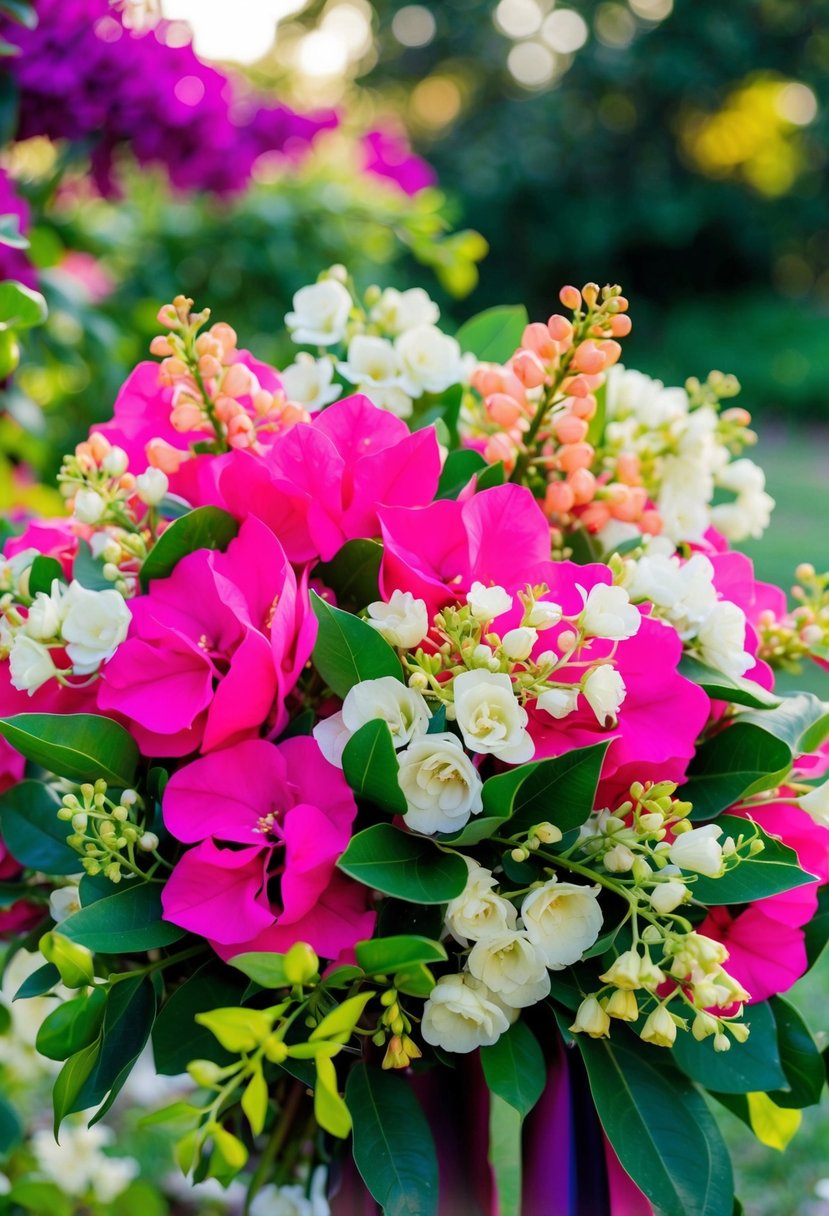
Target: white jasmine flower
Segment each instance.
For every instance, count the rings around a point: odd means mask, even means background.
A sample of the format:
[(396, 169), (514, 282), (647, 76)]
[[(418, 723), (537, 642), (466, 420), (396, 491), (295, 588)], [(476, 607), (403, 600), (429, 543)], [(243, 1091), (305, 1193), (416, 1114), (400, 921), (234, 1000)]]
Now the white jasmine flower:
[(663, 523), (663, 532), (673, 541), (700, 541), (711, 522), (709, 506), (714, 490), (713, 477), (705, 464), (692, 456), (669, 456), (663, 461), (662, 478), (657, 504)]
[(468, 858), (469, 875), (464, 891), (447, 905), (445, 923), (450, 934), (464, 947), (470, 942), (501, 934), (516, 927), (517, 915), (514, 906), (495, 892), (496, 881), (491, 872)]
[(338, 711), (323, 719), (313, 728), (313, 735), (325, 759), (330, 763), (338, 767), (342, 767), (342, 757), (345, 747), (352, 735), (352, 731), (344, 724), (342, 711)]
[(660, 1005), (648, 1016), (640, 1033), (641, 1040), (663, 1047), (672, 1047), (676, 1039), (677, 1028), (672, 1016), (665, 1006)]
[(475, 581), (466, 597), (467, 603), (474, 619), (483, 623), (488, 623), (511, 609), (513, 602), (513, 597), (503, 588), (499, 586), (486, 587), (483, 583)]
[(249, 1216), (330, 1216), (331, 1209), (327, 1197), (327, 1170), (321, 1166), (314, 1171), (311, 1181), (310, 1193), (306, 1195), (305, 1187), (300, 1185), (291, 1185), (279, 1186), (270, 1183), (257, 1192), (249, 1208)]
[(582, 691), (599, 723), (604, 726), (612, 725), (626, 696), (626, 688), (621, 674), (609, 664), (604, 664), (593, 669), (586, 677)]
[(343, 341), (352, 307), (352, 297), (346, 288), (334, 279), (324, 279), (317, 283), (303, 287), (293, 296), (293, 310), (285, 315), (285, 322), (294, 342), (298, 345), (331, 346)]
[(469, 971), (511, 1008), (520, 1009), (535, 1004), (549, 994), (551, 983), (543, 954), (524, 931), (508, 931), (478, 941), (473, 947), (468, 960)]
[(388, 602), (378, 601), (368, 605), (369, 618), (367, 622), (393, 646), (407, 650), (413, 650), (424, 639), (429, 629), (429, 620), (426, 602), (414, 597), (411, 592), (405, 592), (395, 589)]
[(30, 697), (50, 679), (56, 674), (57, 669), (46, 646), (20, 632), (14, 637), (9, 656), (11, 684), (20, 691), (26, 691)]
[(465, 373), (460, 348), (456, 340), (443, 333), (433, 325), (421, 324), (409, 329), (397, 338), (395, 345), (402, 371), (403, 387), (415, 398), (426, 392), (441, 393), (454, 384), (464, 381)]
[(387, 722), (396, 750), (404, 747), (416, 736), (426, 732), (431, 714), (421, 693), (391, 676), (386, 676), (376, 679), (364, 681), (350, 689), (343, 703), (342, 710), (319, 723), (312, 732), (328, 762), (340, 766), (345, 745), (353, 734), (369, 721), (381, 719)]
[(585, 998), (579, 1005), (574, 1022), (569, 1028), (573, 1033), (585, 1033), (594, 1038), (608, 1037), (610, 1033), (610, 1017), (594, 995)]
[(93, 591), (85, 588), (76, 580), (71, 583), (64, 600), (65, 614), (62, 626), (62, 635), (67, 644), (66, 651), (76, 674), (88, 674), (96, 670), (101, 663), (111, 658), (120, 643), (126, 638), (131, 618), (130, 611), (122, 595), (114, 590)]
[(769, 525), (772, 512), (776, 504), (774, 499), (763, 490), (740, 493), (733, 502), (720, 504), (712, 508), (711, 515), (713, 524), (728, 540), (735, 542), (751, 538), (759, 539)]
[(507, 658), (520, 663), (529, 657), (538, 637), (538, 633), (534, 628), (527, 626), (520, 626), (508, 631), (502, 639), (502, 648)]
[(403, 821), (412, 830), (426, 834), (455, 831), (463, 827), (471, 816), (482, 811), (482, 782), (480, 776), (455, 735), (447, 732), (419, 736), (400, 754), (398, 780), (409, 807)]
[(372, 320), (388, 333), (398, 335), (407, 330), (423, 325), (435, 325), (439, 319), (440, 311), (437, 305), (422, 288), (417, 287), (401, 292), (393, 288), (385, 289), (370, 315)]
[(137, 495), (142, 502), (151, 507), (158, 505), (169, 491), (169, 481), (167, 475), (161, 470), (150, 466), (146, 471), (136, 476), (135, 490)]
[(59, 923), (80, 909), (79, 893), (77, 885), (70, 885), (58, 888), (51, 892), (49, 899), (49, 906), (50, 914), (55, 922)]
[(492, 1046), (509, 1027), (510, 1021), (501, 1004), (496, 1002), (488, 988), (468, 973), (441, 976), (425, 1003), (421, 1027), (422, 1036), (427, 1043), (454, 1053), (467, 1053), (483, 1046)]
[(650, 430), (655, 430), (669, 423), (683, 418), (688, 414), (689, 402), (685, 390), (680, 388), (666, 388), (663, 383), (633, 369), (629, 369), (620, 364), (613, 367), (607, 372), (607, 390), (606, 405), (608, 418), (622, 418), (631, 416)]
[(82, 524), (95, 525), (102, 517), (106, 509), (106, 501), (96, 490), (88, 488), (80, 488), (74, 496), (74, 515)]
[(718, 839), (722, 834), (723, 830), (719, 825), (711, 823), (692, 829), (676, 837), (670, 848), (669, 855), (671, 863), (683, 869), (715, 878), (724, 873), (723, 848)]
[(348, 346), (347, 361), (338, 364), (337, 369), (348, 381), (370, 395), (375, 388), (401, 387), (400, 366), (394, 347), (388, 340), (374, 336), (360, 334), (352, 338)]
[(628, 592), (622, 587), (600, 583), (591, 588), (585, 599), (585, 604), (581, 617), (581, 626), (587, 636), (615, 640), (630, 638), (638, 632), (641, 622), (641, 616), (637, 608), (631, 604)]
[(577, 686), (545, 690), (537, 699), (536, 704), (537, 708), (549, 714), (556, 719), (564, 719), (577, 708), (579, 690)]
[(452, 683), (455, 716), (466, 746), (477, 754), (491, 754), (508, 763), (518, 764), (529, 760), (534, 752), (534, 744), (526, 729), (528, 714), (515, 697), (511, 680), (508, 674), (475, 670), (464, 672), (454, 678)]
[(113, 446), (103, 459), (101, 463), (102, 470), (107, 473), (110, 477), (119, 478), (128, 470), (128, 456), (125, 450), (118, 446)]
[(718, 670), (735, 677), (741, 676), (754, 665), (755, 659), (744, 650), (746, 623), (744, 611), (731, 601), (718, 601), (697, 630), (697, 645), (703, 662)]
[(678, 561), (663, 555), (645, 555), (637, 561), (628, 560), (625, 564), (625, 586), (631, 599), (637, 601), (646, 600), (661, 608), (670, 609), (682, 596), (682, 580)]
[(521, 918), (529, 938), (540, 950), (548, 967), (559, 970), (579, 960), (598, 938), (603, 921), (603, 915), (597, 899), (600, 888), (553, 880), (532, 891), (525, 897), (521, 907)]
[(112, 1144), (115, 1138), (111, 1129), (100, 1124), (90, 1128), (83, 1125), (64, 1124), (59, 1145), (51, 1132), (43, 1129), (33, 1132), (31, 1143), (39, 1173), (56, 1183), (63, 1193), (79, 1197), (92, 1193), (100, 1203), (109, 1204), (123, 1191), (139, 1173), (139, 1164), (132, 1158), (112, 1158), (103, 1153), (103, 1147)]
[(38, 591), (30, 607), (24, 629), (26, 634), (37, 641), (45, 641), (59, 636), (63, 610), (63, 588), (58, 580), (53, 580), (51, 594)]
[(341, 386), (333, 383), (334, 365), (329, 358), (316, 359), (307, 352), (299, 352), (296, 357), (295, 362), (280, 372), (282, 386), (288, 400), (303, 406), (310, 412), (318, 411), (338, 398), (342, 391)]
[(717, 474), (717, 485), (736, 494), (761, 491), (765, 489), (765, 475), (763, 469), (751, 460), (744, 457), (730, 462)]
[(563, 608), (554, 602), (539, 600), (533, 603), (527, 621), (528, 625), (542, 631), (550, 628), (559, 623), (563, 615)]
[(674, 879), (670, 879), (666, 882), (663, 882), (652, 888), (649, 894), (649, 900), (654, 910), (660, 914), (667, 914), (673, 911), (689, 897), (689, 891), (685, 884)]

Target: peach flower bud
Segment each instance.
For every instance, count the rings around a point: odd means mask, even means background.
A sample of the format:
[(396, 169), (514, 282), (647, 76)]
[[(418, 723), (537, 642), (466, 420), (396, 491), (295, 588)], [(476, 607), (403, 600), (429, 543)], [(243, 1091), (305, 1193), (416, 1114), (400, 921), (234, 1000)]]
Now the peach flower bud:
[(583, 526), (591, 533), (596, 533), (606, 526), (611, 517), (611, 512), (606, 503), (593, 501), (589, 504), (579, 518)]
[(571, 474), (577, 470), (587, 468), (592, 462), (595, 454), (592, 446), (585, 442), (565, 446), (558, 454), (558, 462), (563, 471)]
[(576, 397), (583, 397), (587, 396), (590, 390), (590, 386), (587, 380), (584, 376), (577, 376), (567, 382), (566, 389), (569, 395)]
[(220, 343), (224, 354), (228, 354), (235, 349), (237, 341), (237, 335), (231, 326), (223, 322), (216, 322), (210, 329), (209, 334)]
[(623, 452), (618, 456), (616, 466), (616, 475), (619, 481), (626, 485), (632, 486), (639, 484), (641, 477), (641, 468), (639, 456), (631, 452)]
[[(274, 394), (265, 389), (261, 389), (254, 393), (252, 400), (255, 413), (260, 417), (265, 417), (274, 410), (275, 400)], [(278, 395), (283, 403), (286, 399), (282, 392)]]
[(567, 342), (572, 338), (573, 330), (573, 326), (570, 320), (559, 314), (554, 314), (548, 319), (547, 326), (551, 338), (557, 342)]
[(152, 339), (149, 349), (151, 354), (158, 357), (172, 356), (173, 352), (173, 348), (167, 337), (163, 335), (157, 335)]
[(119, 478), (118, 485), (121, 490), (131, 493), (135, 485), (135, 475), (129, 472), (126, 472)]
[(159, 324), (167, 328), (173, 329), (178, 327), (179, 323), (179, 319), (174, 305), (170, 304), (166, 304), (161, 307), (158, 312), (156, 318)]
[(535, 354), (544, 362), (550, 362), (555, 359), (558, 353), (558, 344), (552, 337), (547, 326), (539, 322), (527, 324), (522, 336), (521, 345)]
[(622, 353), (622, 348), (620, 344), (613, 339), (604, 339), (602, 347), (602, 351), (605, 357), (605, 366), (608, 367), (612, 366), (618, 362)]
[(173, 356), (162, 361), (159, 370), (159, 379), (162, 384), (166, 385), (170, 385), (187, 374), (187, 368), (183, 361), (177, 357)]
[(723, 421), (740, 426), (748, 426), (751, 422), (751, 414), (745, 409), (741, 407), (731, 407), (723, 412), (721, 416)]
[(512, 370), (519, 381), (525, 388), (538, 388), (546, 381), (546, 370), (537, 355), (528, 350), (519, 350), (512, 360)]
[(515, 425), (522, 413), (519, 403), (514, 398), (503, 393), (496, 393), (486, 399), (485, 404), (488, 416), (498, 425), (506, 429)]
[(181, 433), (202, 429), (204, 425), (204, 417), (201, 409), (193, 403), (186, 401), (172, 408), (170, 419), (172, 427)]
[(503, 391), (503, 370), (492, 364), (480, 364), (474, 370), (470, 378), (470, 385), (484, 397)]
[(234, 449), (242, 449), (250, 447), (256, 442), (255, 428), (251, 419), (245, 413), (240, 413), (229, 421), (228, 428), (228, 442)]
[(600, 290), (599, 285), (593, 282), (589, 282), (583, 286), (581, 294), (585, 302), (591, 307), (595, 304), (598, 298)]
[(573, 365), (576, 369), (589, 375), (594, 375), (604, 370), (606, 359), (603, 350), (599, 349), (593, 341), (588, 340), (581, 343), (574, 352)]
[(214, 406), (214, 411), (219, 420), (225, 423), (229, 423), (232, 419), (245, 412), (243, 408), (233, 397), (222, 395), (216, 399)]
[(657, 510), (653, 509), (649, 509), (644, 511), (638, 523), (643, 534), (652, 535), (658, 535), (661, 533), (663, 526), (662, 520)]
[(190, 454), (175, 448), (166, 441), (160, 438), (154, 438), (147, 443), (145, 450), (147, 459), (150, 466), (161, 470), (169, 475), (175, 474), (184, 462), (190, 459)]
[(279, 420), (283, 427), (286, 428), (297, 423), (309, 423), (311, 420), (311, 416), (305, 408), (300, 405), (286, 401), (279, 413)]
[(610, 331), (614, 337), (618, 338), (627, 336), (631, 332), (632, 326), (632, 322), (628, 316), (621, 314), (615, 314), (610, 321)]
[(90, 452), (96, 464), (100, 464), (111, 450), (112, 446), (107, 438), (102, 434), (98, 432), (94, 432), (89, 436), (88, 444)]
[(570, 412), (577, 417), (589, 421), (596, 415), (597, 403), (595, 398), (591, 393), (583, 398), (571, 398), (569, 405)]
[(224, 351), (222, 344), (218, 340), (211, 332), (200, 334), (196, 340), (195, 345), (195, 349), (198, 356), (210, 355), (221, 361)]
[(629, 301), (624, 296), (620, 295), (615, 298), (616, 309), (618, 313), (624, 313), (628, 311), (629, 305)]
[(203, 378), (209, 379), (217, 377), (222, 373), (222, 363), (214, 356), (210, 354), (205, 354), (200, 357), (198, 361), (198, 369)]
[(576, 501), (572, 487), (564, 481), (554, 481), (549, 484), (545, 495), (544, 506), (546, 514), (564, 514), (570, 511)]
[(255, 389), (256, 383), (253, 375), (244, 364), (236, 363), (227, 369), (222, 385), (223, 393), (236, 398), (251, 394)]
[(565, 308), (573, 310), (579, 308), (582, 298), (581, 294), (575, 286), (566, 285), (560, 290), (559, 297), (560, 301)]
[(508, 435), (501, 433), (490, 437), (484, 451), (484, 457), (487, 462), (493, 464), (503, 460), (506, 469), (511, 469), (514, 465), (516, 457), (516, 450), (514, 442)]
[(563, 444), (571, 444), (580, 443), (586, 438), (589, 428), (587, 422), (571, 414), (565, 414), (558, 417), (553, 424), (553, 429), (557, 439)]
[(596, 489), (596, 480), (594, 476), (586, 467), (576, 469), (568, 475), (567, 479), (572, 489), (576, 505), (585, 505), (592, 500)]

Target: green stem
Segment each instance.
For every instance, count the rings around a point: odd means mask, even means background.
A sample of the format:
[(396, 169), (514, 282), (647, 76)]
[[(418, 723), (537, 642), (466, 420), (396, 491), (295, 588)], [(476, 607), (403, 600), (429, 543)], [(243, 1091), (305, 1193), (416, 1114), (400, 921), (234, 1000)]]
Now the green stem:
[(253, 1200), (261, 1188), (269, 1170), (280, 1151), (292, 1127), (306, 1089), (300, 1081), (295, 1081), (280, 1115), (276, 1120), (272, 1131), (247, 1190), (244, 1211), (248, 1213)]

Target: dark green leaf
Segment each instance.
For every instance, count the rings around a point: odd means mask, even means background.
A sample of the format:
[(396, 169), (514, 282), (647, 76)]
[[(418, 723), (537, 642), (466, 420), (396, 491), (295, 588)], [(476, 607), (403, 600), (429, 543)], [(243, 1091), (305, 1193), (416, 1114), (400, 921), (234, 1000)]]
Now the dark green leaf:
[(503, 461), (498, 461), (493, 464), (487, 466), (477, 477), (476, 492), (481, 492), (487, 489), (504, 484), (506, 480), (506, 476), (505, 467)]
[(399, 936), (377, 938), (357, 943), (355, 953), (359, 965), (368, 974), (393, 974), (402, 969), (407, 969), (417, 964), (439, 963), (447, 959), (446, 951), (440, 943), (423, 937), (412, 935), (397, 935)]
[(737, 837), (742, 833), (757, 831), (765, 847), (756, 856), (742, 862), (718, 879), (697, 875), (691, 887), (693, 897), (707, 906), (746, 903), (811, 883), (815, 880), (799, 866), (797, 854), (790, 848), (740, 817), (722, 816), (717, 821), (727, 836)]
[(489, 1089), (517, 1110), (522, 1117), (526, 1116), (539, 1100), (546, 1084), (546, 1067), (543, 1054), (536, 1038), (525, 1022), (518, 1020), (491, 1046), (481, 1048), (480, 1055), (484, 1073)]
[(597, 1040), (580, 1034), (576, 1040), (586, 1064), (592, 1094), (604, 1130), (623, 1167), (662, 1216), (731, 1216), (733, 1205), (733, 1180), (729, 1155), (713, 1116), (693, 1084), (672, 1066), (667, 1052), (642, 1043), (631, 1035), (614, 1027), (613, 1039)]
[(101, 1030), (107, 998), (104, 989), (96, 988), (90, 992), (62, 1002), (45, 1018), (38, 1031), (36, 1042), (37, 1050), (44, 1056), (53, 1060), (65, 1060), (97, 1040)]
[(4, 1156), (22, 1140), (23, 1130), (21, 1122), (13, 1106), (5, 1099), (0, 1096), (0, 1156)]
[(694, 1080), (706, 1088), (726, 1093), (746, 1093), (776, 1089), (786, 1083), (778, 1049), (775, 1020), (768, 1002), (747, 1006), (744, 1019), (750, 1028), (749, 1038), (743, 1045), (733, 1041), (731, 1049), (724, 1053), (715, 1052), (711, 1036), (698, 1043), (691, 1033), (679, 1033), (671, 1055), (678, 1066)]
[(354, 685), (366, 680), (390, 676), (402, 681), (402, 668), (396, 652), (380, 634), (360, 618), (332, 606), (311, 591), (311, 604), (320, 626), (312, 657), (313, 662), (320, 674), (335, 694), (343, 699)]
[[(821, 1053), (805, 1022), (793, 1006), (779, 996), (771, 997), (770, 1004), (777, 1030), (777, 1043), (786, 1084), (783, 1088), (768, 1095), (779, 1107), (800, 1109), (820, 1102), (827, 1078)], [(747, 1012), (751, 1014), (753, 1006)]]
[(436, 1153), (429, 1126), (407, 1080), (360, 1063), (351, 1069), (346, 1086), (346, 1102), (353, 1121), (353, 1151), (355, 1163), (369, 1191), (386, 1216), (436, 1216), (438, 1197), (438, 1169)]
[(65, 584), (65, 579), (61, 563), (54, 558), (39, 554), (34, 560), (31, 566), (29, 576), (29, 592), (33, 596), (40, 592), (50, 595), (52, 587), (52, 583), (55, 579)]
[(244, 986), (240, 978), (226, 968), (209, 963), (199, 969), (174, 991), (162, 1007), (152, 1031), (153, 1053), (157, 1072), (163, 1075), (179, 1075), (192, 1059), (210, 1059), (224, 1067), (233, 1057), (222, 1048), (209, 1030), (194, 1021), (195, 1015), (219, 1007), (231, 1007), (240, 1005)]
[(435, 498), (456, 499), (473, 476), (480, 473), (488, 467), (482, 455), (473, 449), (465, 448), (450, 452), (443, 466)]
[(14, 280), (0, 281), (0, 331), (7, 329), (24, 329), (40, 325), (45, 321), (48, 314), (45, 299), (40, 293)]
[(693, 803), (692, 819), (696, 820), (713, 818), (749, 792), (774, 786), (789, 769), (792, 754), (786, 744), (753, 723), (739, 721), (720, 732), (699, 747), (689, 766), (688, 779), (678, 796)]
[(84, 587), (90, 590), (101, 590), (112, 589), (113, 583), (105, 578), (103, 574), (103, 561), (93, 557), (89, 544), (84, 540), (80, 538), (73, 565), (72, 576)]
[(471, 352), (481, 361), (503, 364), (512, 356), (520, 345), (524, 330), (529, 322), (528, 313), (523, 305), (491, 307), (461, 325), (456, 336), (463, 353)]
[(77, 782), (94, 781), (100, 777), (116, 787), (129, 787), (133, 783), (139, 758), (138, 747), (127, 731), (117, 723), (109, 718), (87, 713), (63, 714), (24, 713), (0, 720), (0, 734), (29, 760), (58, 775)]
[(78, 872), (80, 858), (77, 853), (66, 844), (66, 839), (73, 831), (71, 823), (59, 820), (56, 814), (61, 805), (56, 794), (40, 782), (25, 780), (10, 788), (0, 798), (0, 829), (10, 852), (23, 866), (57, 876)]
[(537, 823), (548, 821), (566, 832), (583, 824), (593, 811), (596, 789), (609, 741), (568, 752), (561, 756), (519, 766), (486, 781), (483, 788), (484, 814), (509, 817), (509, 835), (527, 830)]
[(760, 709), (779, 706), (781, 700), (754, 682), (740, 677), (731, 677), (686, 654), (682, 657), (678, 669), (679, 674), (702, 687), (710, 698)]
[(27, 977), (14, 994), (14, 1000), (30, 998), (43, 995), (55, 986), (60, 980), (60, 974), (55, 964), (47, 963), (39, 968)]
[(738, 721), (753, 723), (787, 744), (794, 758), (817, 749), (829, 735), (829, 709), (824, 702), (811, 693), (798, 693), (784, 698), (776, 708), (760, 712), (749, 712), (741, 713)]
[(84, 1107), (76, 1105), (78, 1097), (96, 1064), (101, 1047), (101, 1037), (68, 1059), (58, 1075), (53, 1088), (54, 1131), (57, 1139), (60, 1126), (65, 1116)]
[(458, 896), (465, 886), (468, 872), (465, 861), (458, 854), (442, 851), (431, 840), (405, 832), (387, 824), (378, 824), (357, 833), (338, 862), (339, 868), (345, 873), (368, 886), (401, 899), (416, 903), (443, 903)]
[(114, 888), (111, 895), (98, 899), (74, 913), (61, 923), (60, 930), (64, 936), (85, 946), (94, 953), (113, 954), (142, 952), (169, 945), (183, 937), (184, 931), (177, 926), (162, 920), (161, 883), (125, 880), (124, 885)]
[(358, 797), (365, 799), (392, 814), (404, 815), (408, 809), (406, 800), (398, 783), (399, 765), (390, 730), (385, 720), (375, 719), (366, 723), (352, 735), (345, 747), (342, 758), (343, 773), (349, 785)]
[(818, 908), (816, 914), (804, 928), (804, 932), (808, 963), (810, 969), (814, 966), (822, 954), (829, 940), (829, 885), (824, 885), (818, 891)]
[(383, 554), (383, 546), (375, 540), (361, 538), (348, 541), (338, 552), (332, 560), (317, 566), (314, 573), (334, 592), (339, 604), (349, 604), (360, 610), (379, 598), (379, 572)]
[[(69, 1109), (73, 1111), (87, 1110), (108, 1098), (114, 1100), (127, 1078), (148, 1040), (156, 1011), (156, 1000), (153, 986), (149, 979), (139, 975), (116, 982), (110, 992), (105, 1013), (99, 1053), (90, 1072)], [(93, 1122), (108, 1110), (108, 1101), (97, 1113)]]
[(225, 550), (237, 534), (239, 525), (231, 515), (215, 506), (203, 506), (195, 509), (175, 520), (162, 534), (142, 566), (140, 574), (142, 588), (146, 590), (151, 580), (168, 578), (180, 560), (187, 555), (200, 549)]

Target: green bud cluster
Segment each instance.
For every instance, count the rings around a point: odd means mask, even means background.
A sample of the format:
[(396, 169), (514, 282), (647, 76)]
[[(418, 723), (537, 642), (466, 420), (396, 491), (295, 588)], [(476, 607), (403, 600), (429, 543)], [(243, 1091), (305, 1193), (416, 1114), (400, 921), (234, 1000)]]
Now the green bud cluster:
[(141, 855), (155, 856), (159, 841), (155, 833), (147, 830), (144, 820), (144, 804), (136, 791), (129, 789), (122, 791), (117, 802), (108, 797), (106, 780), (99, 779), (94, 783), (84, 783), (74, 792), (64, 795), (57, 817), (61, 820), (71, 822), (73, 831), (67, 838), (67, 843), (80, 854), (82, 867), (91, 876), (103, 875), (115, 884), (120, 883), (125, 873), (143, 877), (147, 872), (137, 863)]

